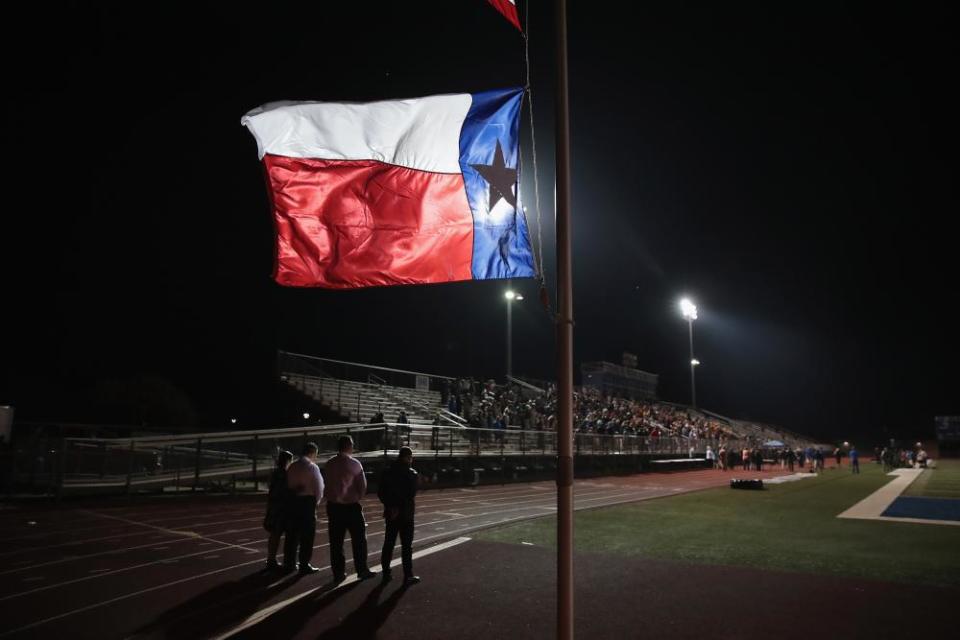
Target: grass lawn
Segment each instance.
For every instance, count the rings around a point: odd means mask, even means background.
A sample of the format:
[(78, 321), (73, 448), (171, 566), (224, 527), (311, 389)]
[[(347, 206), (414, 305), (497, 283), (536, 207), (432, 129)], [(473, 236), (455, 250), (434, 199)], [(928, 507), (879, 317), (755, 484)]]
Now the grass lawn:
[[(791, 571), (838, 574), (888, 580), (960, 587), (960, 527), (839, 519), (835, 516), (892, 479), (883, 475), (879, 465), (864, 462), (861, 475), (851, 475), (847, 469), (826, 471), (817, 478), (771, 486), (761, 492), (733, 490), (722, 488), (619, 506), (575, 513), (575, 543), (578, 551), (629, 554), (694, 563), (739, 565)], [(482, 539), (505, 542), (555, 546), (555, 518), (548, 517), (489, 530), (477, 535)]]
[(935, 468), (926, 470), (914, 481), (903, 495), (937, 498), (947, 498), (960, 499), (960, 460), (937, 460)]

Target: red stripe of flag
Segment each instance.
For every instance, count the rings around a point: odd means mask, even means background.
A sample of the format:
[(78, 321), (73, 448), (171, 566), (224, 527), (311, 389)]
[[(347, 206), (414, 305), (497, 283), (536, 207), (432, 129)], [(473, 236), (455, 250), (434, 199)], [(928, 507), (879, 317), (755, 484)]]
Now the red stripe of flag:
[(267, 155), (263, 158), (277, 231), (275, 279), (280, 285), (343, 288), (447, 282), (471, 279), (474, 223), (461, 174), (433, 173), (367, 160), (328, 160)]
[(488, 2), (510, 21), (517, 29), (522, 31), (518, 15), (517, 8), (514, 2), (510, 0), (488, 0)]

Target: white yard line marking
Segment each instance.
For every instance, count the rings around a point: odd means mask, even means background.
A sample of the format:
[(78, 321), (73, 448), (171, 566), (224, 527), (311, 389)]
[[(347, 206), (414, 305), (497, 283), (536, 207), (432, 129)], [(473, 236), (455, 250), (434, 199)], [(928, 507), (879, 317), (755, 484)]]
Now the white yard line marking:
[(881, 519), (881, 515), (904, 490), (921, 474), (923, 470), (911, 469), (899, 469), (887, 474), (896, 478), (837, 516), (838, 518), (851, 519), (868, 519), (872, 520)]
[[(263, 621), (275, 613), (300, 600), (326, 588), (326, 585), (309, 590), (260, 610), (250, 615), (244, 620), (227, 631), (213, 638), (213, 640), (226, 640)], [(442, 543), (414, 552), (412, 558), (417, 559), (468, 542), (471, 538), (465, 537), (461, 537)], [(357, 574), (352, 574), (342, 583), (329, 591), (357, 581)], [(401, 564), (401, 559), (397, 558), (392, 561), (390, 566), (395, 567)], [(373, 556), (377, 554), (369, 554)]]

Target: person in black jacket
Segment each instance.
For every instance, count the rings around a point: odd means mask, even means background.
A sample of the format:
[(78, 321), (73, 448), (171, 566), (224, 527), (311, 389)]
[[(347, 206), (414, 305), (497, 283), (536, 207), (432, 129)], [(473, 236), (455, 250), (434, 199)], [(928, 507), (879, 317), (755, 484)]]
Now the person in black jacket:
[(263, 523), (264, 529), (270, 533), (268, 541), (267, 568), (272, 570), (280, 568), (276, 557), (278, 552), (280, 540), (286, 527), (287, 513), (292, 494), (288, 488), (287, 475), (287, 468), (294, 457), (291, 452), (284, 450), (279, 453), (276, 466), (270, 478), (266, 515)]
[(401, 553), (404, 576), (404, 587), (420, 582), (420, 577), (413, 575), (412, 560), (412, 546), (414, 530), (415, 497), (418, 485), (418, 472), (412, 468), (413, 453), (409, 447), (401, 447), (396, 461), (381, 474), (378, 490), (378, 497), (384, 506), (384, 515), (386, 527), (385, 537), (381, 555), (382, 581), (387, 583), (391, 578), (391, 570), (390, 566), (398, 533), (401, 541)]

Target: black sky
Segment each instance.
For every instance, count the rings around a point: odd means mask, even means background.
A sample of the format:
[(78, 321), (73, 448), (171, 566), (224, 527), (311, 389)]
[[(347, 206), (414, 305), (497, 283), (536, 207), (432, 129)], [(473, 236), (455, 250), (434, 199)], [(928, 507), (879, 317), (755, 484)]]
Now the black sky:
[[(697, 299), (698, 398), (702, 406), (823, 436), (873, 432), (931, 433), (933, 414), (960, 413), (957, 367), (960, 345), (952, 307), (957, 296), (956, 211), (955, 21), (946, 9), (931, 5), (888, 8), (831, 3), (795, 7), (669, 3), (668, 7), (572, 2), (570, 36), (573, 154), (576, 360), (618, 360), (623, 349), (638, 353), (641, 368), (661, 374), (661, 396), (682, 402), (688, 398), (686, 327), (675, 306), (680, 293)], [(2, 234), (4, 342), (0, 402), (13, 403), (23, 419), (95, 420), (99, 417), (91, 398), (106, 380), (161, 378), (184, 391), (203, 426), (219, 426), (236, 413), (248, 424), (269, 424), (275, 415), (267, 399), (276, 348), (452, 375), (502, 376), (505, 318), (502, 281), (342, 292), (282, 289), (270, 281), (273, 233), (254, 140), (238, 123), (247, 109), (277, 99), (368, 100), (479, 90), (523, 84), (522, 39), (482, 0), (412, 3), (274, 3), (247, 10), (228, 4), (212, 7), (63, 5), (12, 16), (5, 26), (7, 170)], [(533, 6), (530, 31), (546, 272), (553, 289), (552, 27), (549, 11)], [(514, 282), (528, 298), (514, 312), (515, 371), (548, 378), (554, 368), (552, 323), (536, 302), (536, 283)], [(528, 125), (524, 123), (524, 197), (535, 230)]]

